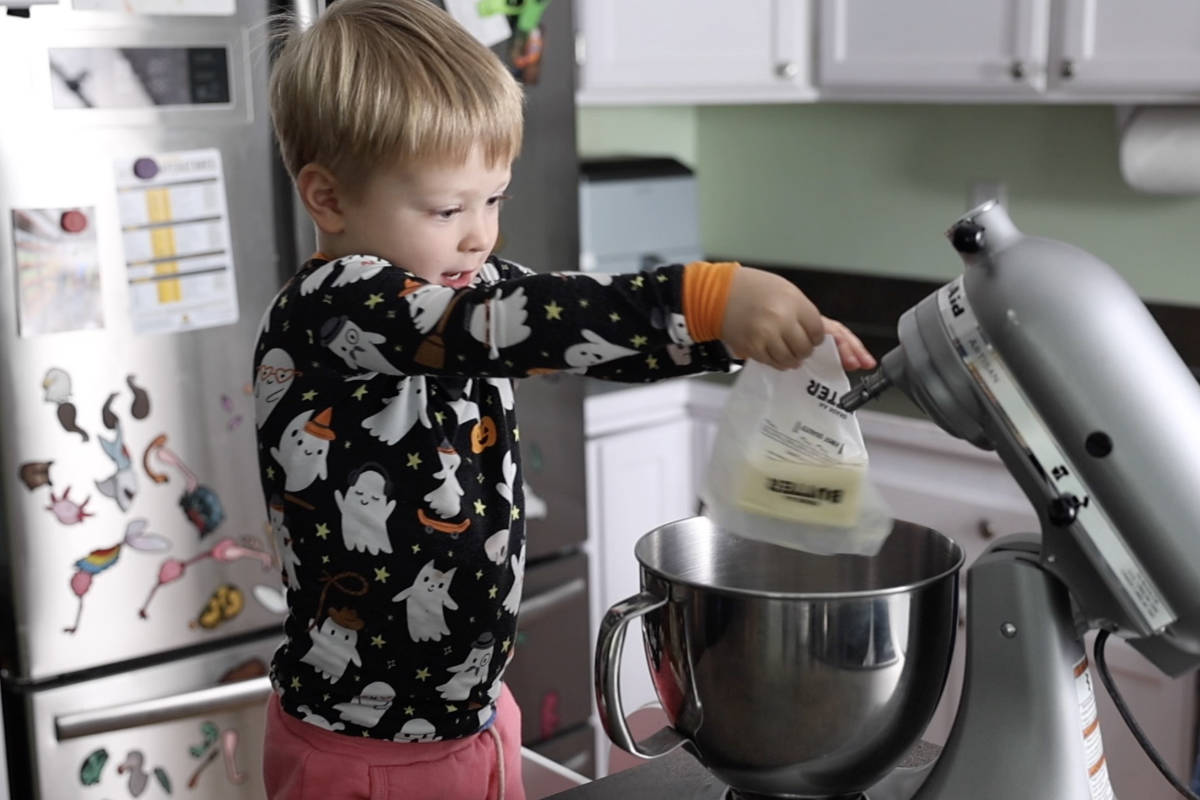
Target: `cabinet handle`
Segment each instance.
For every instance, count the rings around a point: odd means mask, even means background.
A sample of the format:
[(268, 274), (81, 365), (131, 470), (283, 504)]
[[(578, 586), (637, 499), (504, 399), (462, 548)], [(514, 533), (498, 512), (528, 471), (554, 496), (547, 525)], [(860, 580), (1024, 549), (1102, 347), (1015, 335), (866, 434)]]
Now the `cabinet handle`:
[(776, 70), (776, 74), (781, 78), (790, 80), (796, 78), (800, 72), (800, 67), (798, 63), (794, 61), (786, 61), (777, 65)]
[(1075, 76), (1075, 65), (1073, 59), (1065, 59), (1061, 62), (1060, 73), (1063, 78), (1069, 79)]
[(1010, 75), (1015, 80), (1023, 80), (1026, 76), (1027, 72), (1025, 63), (1021, 60), (1014, 60), (1010, 67)]
[(996, 534), (989, 520), (985, 518), (980, 520), (978, 524), (978, 533), (981, 539), (986, 541), (995, 538)]

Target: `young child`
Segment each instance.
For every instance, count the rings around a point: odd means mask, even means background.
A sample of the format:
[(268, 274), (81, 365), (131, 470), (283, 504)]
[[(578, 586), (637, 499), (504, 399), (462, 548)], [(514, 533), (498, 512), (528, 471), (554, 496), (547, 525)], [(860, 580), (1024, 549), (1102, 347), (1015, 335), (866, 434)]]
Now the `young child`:
[(520, 712), (501, 680), (514, 651), (525, 554), (519, 438), (510, 379), (563, 370), (631, 382), (730, 367), (730, 352), (783, 368), (796, 366), (828, 332), (836, 337), (847, 368), (869, 367), (874, 361), (847, 329), (823, 318), (799, 290), (778, 276), (732, 264), (673, 265), (634, 275), (536, 274), (493, 255), (501, 205), (522, 136), (522, 91), (495, 56), (428, 0), (338, 0), (310, 29), (287, 40), (271, 78), (271, 108), (283, 157), (318, 232), (319, 252), (284, 286), (265, 313), (255, 351), (256, 420), (263, 489), (284, 565), (289, 609), (283, 643), (274, 656), (264, 772), (271, 798), (520, 799)]

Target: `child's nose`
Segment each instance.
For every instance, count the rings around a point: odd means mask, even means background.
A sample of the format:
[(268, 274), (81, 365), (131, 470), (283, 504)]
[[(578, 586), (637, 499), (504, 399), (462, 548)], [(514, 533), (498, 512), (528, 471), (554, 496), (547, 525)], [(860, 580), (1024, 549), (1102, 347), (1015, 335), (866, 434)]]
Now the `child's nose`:
[(460, 249), (466, 252), (478, 252), (490, 248), (490, 224), (485, 218), (476, 216), (471, 219), (463, 233)]

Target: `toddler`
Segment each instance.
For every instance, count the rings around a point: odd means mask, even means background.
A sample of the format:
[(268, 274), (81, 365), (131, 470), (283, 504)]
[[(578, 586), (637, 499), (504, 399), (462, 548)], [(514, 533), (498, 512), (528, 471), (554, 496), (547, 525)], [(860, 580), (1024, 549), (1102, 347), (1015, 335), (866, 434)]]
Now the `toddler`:
[(494, 255), (500, 211), (522, 136), (522, 91), (497, 57), (428, 0), (339, 0), (306, 31), (292, 34), (280, 51), (271, 80), (271, 112), (283, 159), (318, 233), (318, 252), (285, 284), (263, 316), (255, 349), (256, 421), (262, 484), (283, 564), (288, 606), (284, 641), (273, 658), (264, 773), (270, 798), (521, 799), (519, 711), (501, 678), (514, 650), (525, 560), (521, 464), (511, 379), (562, 370), (628, 382), (730, 368), (730, 353), (785, 369), (797, 365), (828, 332), (836, 337), (846, 368), (870, 367), (874, 360), (844, 327), (823, 317), (799, 290), (779, 276), (730, 263), (673, 265), (633, 275), (533, 272)]

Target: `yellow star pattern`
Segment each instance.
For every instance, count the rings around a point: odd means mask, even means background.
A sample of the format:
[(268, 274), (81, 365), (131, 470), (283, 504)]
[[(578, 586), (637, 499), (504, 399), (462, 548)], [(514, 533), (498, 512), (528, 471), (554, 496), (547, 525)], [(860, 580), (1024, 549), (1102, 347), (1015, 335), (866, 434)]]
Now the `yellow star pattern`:
[(382, 648), (386, 643), (384, 637), (381, 635), (376, 635), (372, 637), (371, 642), (372, 645), (378, 648)]
[(414, 544), (411, 549), (413, 554), (417, 554), (419, 553), (421, 549), (419, 544)]
[(447, 712), (452, 713), (458, 710), (457, 706), (452, 704), (447, 704), (446, 707)]
[(476, 579), (478, 580), (482, 578), (483, 574), (484, 574), (482, 570), (478, 570), (475, 574)]
[(514, 441), (520, 441), (520, 431), (519, 427), (514, 427), (513, 433), (514, 437)]
[(287, 295), (281, 296), (278, 304), (280, 308), (286, 307), (288, 300)]
[(511, 519), (515, 520), (520, 518), (521, 514), (519, 507), (514, 506), (511, 511)]
[(639, 275), (630, 281), (631, 287), (636, 288), (642, 288), (644, 284), (644, 280), (643, 276)]
[(558, 305), (556, 301), (552, 301), (551, 303), (544, 306), (547, 320), (561, 320), (562, 307)]
[(666, 275), (659, 273), (656, 277), (658, 282), (663, 283), (667, 282), (669, 280)]
[(358, 387), (352, 394), (355, 398), (361, 401), (363, 397), (367, 392), (367, 388), (365, 384)]
[(390, 576), (385, 566), (379, 568), (375, 568), (375, 580), (384, 584)]
[(372, 293), (366, 301), (364, 301), (364, 305), (373, 310), (376, 304), (383, 302), (383, 294)]
[(297, 690), (301, 689), (301, 682), (299, 677), (293, 677), (291, 681), (291, 685), (292, 689)]
[(502, 653), (507, 653), (511, 644), (510, 638), (506, 637), (503, 641), (501, 647)]
[(647, 357), (646, 362), (649, 369), (658, 369), (658, 362), (656, 357), (652, 355)]
[(586, 299), (583, 299), (579, 300), (579, 306), (582, 308), (588, 308), (589, 306), (589, 301)]
[(417, 453), (409, 453), (407, 456), (407, 466), (415, 470), (418, 469), (422, 461)]
[(317, 392), (314, 390), (310, 390), (305, 392), (301, 395), (301, 399), (305, 401), (311, 401), (317, 396)]
[(403, 709), (406, 716), (412, 716), (416, 713), (414, 707), (411, 706), (407, 706)]
[(440, 425), (444, 423), (445, 413), (441, 411), (436, 411), (434, 416), (438, 424)]
[(612, 312), (609, 316), (610, 320), (615, 323), (620, 321), (621, 317), (617, 312)]
[(330, 556), (326, 555), (322, 555), (322, 563), (324, 564), (328, 564), (330, 560)]
[(489, 590), (488, 594), (490, 599), (495, 599), (497, 595), (498, 591), (498, 586), (492, 585)]
[(316, 535), (323, 540), (327, 539), (330, 532), (327, 524), (323, 523), (318, 523), (316, 526)]
[(481, 516), (485, 514), (486, 509), (486, 505), (480, 499), (476, 499), (474, 502), (475, 513)]
[(275, 475), (274, 467), (268, 466), (266, 470), (267, 477), (270, 479), (274, 479)]
[(424, 681), (430, 677), (430, 671), (426, 668), (420, 668), (414, 677), (418, 680)]
[(631, 337), (632, 346), (635, 348), (641, 348), (647, 343), (648, 339), (643, 335), (639, 334)]

